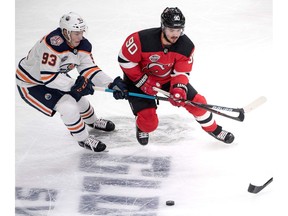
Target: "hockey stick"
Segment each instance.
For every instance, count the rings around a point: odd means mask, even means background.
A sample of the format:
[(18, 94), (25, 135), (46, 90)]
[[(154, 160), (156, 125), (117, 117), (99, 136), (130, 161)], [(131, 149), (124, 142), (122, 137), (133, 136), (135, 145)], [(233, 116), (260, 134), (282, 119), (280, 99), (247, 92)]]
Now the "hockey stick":
[[(198, 103), (190, 101), (185, 101), (187, 104), (187, 102), (192, 104), (199, 105), (203, 106), (203, 105), (213, 109), (218, 109), (220, 110), (234, 112), (234, 111), (238, 112), (238, 111), (243, 109), (244, 113), (246, 113), (250, 112), (266, 102), (267, 100), (268, 99), (264, 96), (260, 96), (260, 97), (256, 99), (244, 107), (242, 108), (230, 108), (217, 105), (205, 104)], [(153, 87), (154, 90), (168, 97), (172, 97), (170, 95), (170, 93), (156, 87)]]
[(256, 193), (255, 194), (259, 192), (263, 189), (273, 181), (273, 177), (269, 179), (266, 183), (261, 186), (256, 186), (250, 183), (248, 188), (248, 192), (252, 193)]
[[(266, 100), (267, 99), (263, 96), (257, 99), (243, 108), (233, 108), (216, 105), (198, 103), (186, 100), (185, 103), (201, 108), (216, 114), (235, 120), (243, 122), (245, 117), (244, 113), (250, 111), (263, 104)], [(166, 95), (166, 97), (156, 96), (137, 93), (129, 92), (128, 94), (129, 96), (138, 97), (149, 99), (158, 100), (169, 101), (168, 94), (170, 97), (170, 93), (162, 90), (162, 89), (155, 88), (155, 90), (165, 95)], [(114, 90), (106, 88), (98, 87), (94, 87), (95, 90), (113, 93), (115, 91)], [(233, 112), (238, 113), (238, 116), (228, 115), (230, 114), (223, 113), (223, 111), (228, 112)]]
[[(167, 101), (170, 100), (166, 97), (157, 96), (142, 94), (140, 93), (128, 92), (128, 95), (134, 97), (147, 98), (145, 99), (160, 100)], [(94, 90), (107, 92), (112, 93), (114, 92), (114, 90), (106, 88), (98, 87), (93, 86)]]
[[(244, 121), (245, 116), (244, 114), (253, 110), (261, 105), (267, 101), (266, 97), (262, 96), (261, 96), (247, 105), (243, 108), (233, 108), (216, 105), (206, 104), (199, 103), (191, 101), (186, 100), (185, 103), (190, 104), (190, 105), (204, 109), (216, 114), (232, 119), (239, 121)], [(170, 93), (156, 87), (153, 87), (154, 90), (168, 97), (172, 97), (170, 95)], [(229, 112), (233, 112), (238, 113), (238, 116), (233, 116), (222, 112), (224, 111)]]
[[(185, 100), (185, 103), (200, 108), (225, 117), (235, 120), (240, 121), (244, 121), (245, 115), (244, 116), (245, 110), (242, 108), (233, 108), (216, 105), (206, 104), (199, 103), (191, 101)], [(163, 94), (168, 97), (171, 97), (170, 93), (156, 87), (153, 88), (153, 89), (158, 92)], [(238, 113), (238, 116), (228, 115), (230, 114), (223, 113), (223, 111), (230, 112)]]

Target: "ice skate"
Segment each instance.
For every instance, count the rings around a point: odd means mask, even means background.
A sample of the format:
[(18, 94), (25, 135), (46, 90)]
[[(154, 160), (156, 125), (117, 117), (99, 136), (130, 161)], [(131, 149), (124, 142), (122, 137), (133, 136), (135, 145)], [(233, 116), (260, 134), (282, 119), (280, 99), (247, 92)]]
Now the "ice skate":
[(82, 147), (86, 149), (92, 150), (94, 152), (101, 152), (105, 150), (106, 149), (106, 145), (99, 140), (95, 138), (97, 137), (93, 135), (88, 135), (90, 136), (83, 141), (78, 142), (78, 144)]
[(115, 125), (112, 121), (103, 119), (98, 119), (92, 124), (87, 124), (91, 127), (95, 129), (106, 131), (113, 131), (115, 129)]
[(147, 145), (149, 140), (149, 133), (148, 133), (141, 131), (136, 125), (136, 135), (138, 142), (142, 145)]
[(235, 137), (234, 136), (232, 133), (225, 130), (224, 129), (223, 131), (221, 126), (218, 126), (216, 130), (212, 132), (208, 132), (208, 134), (209, 134), (214, 137), (214, 138), (223, 142), (229, 144), (233, 142)]

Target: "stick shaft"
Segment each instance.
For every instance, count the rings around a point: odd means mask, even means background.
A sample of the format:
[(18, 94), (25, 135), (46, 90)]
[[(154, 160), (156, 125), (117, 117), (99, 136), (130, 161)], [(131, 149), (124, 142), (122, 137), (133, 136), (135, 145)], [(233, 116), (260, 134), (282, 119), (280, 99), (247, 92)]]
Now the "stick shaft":
[[(128, 94), (129, 96), (138, 97), (149, 99), (153, 99), (154, 100), (158, 98), (155, 96), (143, 94), (130, 92)], [(112, 93), (115, 91), (112, 89), (105, 88), (99, 87), (95, 87), (94, 85), (94, 89), (98, 91), (102, 91)]]
[[(225, 107), (217, 105), (213, 105), (207, 104), (197, 103), (187, 100), (185, 102), (190, 105), (209, 111), (218, 115), (242, 122), (244, 119), (244, 110), (241, 108), (233, 108)], [(158, 96), (149, 95), (137, 93), (129, 92), (128, 95), (134, 97), (139, 97), (148, 99), (159, 100), (168, 101), (169, 99), (168, 97), (164, 97)], [(95, 90), (107, 92), (112, 93), (114, 92), (114, 90), (106, 88), (98, 87), (94, 87)], [(239, 114), (238, 116), (234, 116), (221, 112), (223, 111), (230, 112), (234, 112)], [(164, 95), (168, 95), (168, 93), (170, 97), (170, 93), (162, 90), (158, 92), (160, 92), (164, 94)]]

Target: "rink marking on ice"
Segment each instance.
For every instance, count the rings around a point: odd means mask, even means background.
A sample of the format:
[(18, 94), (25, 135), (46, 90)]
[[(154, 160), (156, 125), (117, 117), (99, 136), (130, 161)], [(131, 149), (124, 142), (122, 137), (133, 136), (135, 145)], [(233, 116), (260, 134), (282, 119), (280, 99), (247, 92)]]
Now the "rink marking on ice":
[[(47, 216), (54, 208), (53, 202), (54, 203), (56, 202), (57, 196), (59, 192), (58, 191), (54, 189), (40, 188), (30, 188), (16, 187), (15, 190), (15, 200), (16, 198), (15, 213), (17, 215), (27, 215), (31, 216), (40, 212), (42, 213), (47, 212)], [(18, 207), (17, 203), (21, 202), (21, 207)]]
[(79, 213), (83, 214), (104, 215), (131, 215), (135, 214), (145, 216), (156, 216), (159, 205), (159, 197), (155, 195), (161, 186), (161, 179), (168, 177), (170, 169), (170, 157), (157, 157), (135, 156), (104, 154), (87, 154), (82, 155), (79, 166), (80, 171), (85, 172), (88, 176), (84, 175), (83, 179), (82, 190), (83, 192), (80, 199)]

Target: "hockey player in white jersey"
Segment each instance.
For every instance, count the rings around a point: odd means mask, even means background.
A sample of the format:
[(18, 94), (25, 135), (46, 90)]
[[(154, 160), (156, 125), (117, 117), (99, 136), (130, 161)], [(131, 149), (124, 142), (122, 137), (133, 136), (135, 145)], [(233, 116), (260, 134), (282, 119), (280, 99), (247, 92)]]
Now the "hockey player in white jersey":
[[(113, 94), (115, 99), (123, 99), (128, 97), (127, 87), (120, 77), (113, 79), (102, 71), (94, 62), (92, 55), (92, 45), (83, 35), (87, 28), (85, 21), (77, 13), (71, 12), (62, 16), (60, 20), (60, 27), (45, 36), (35, 44), (26, 57), (20, 60), (16, 73), (17, 88), (23, 100), (36, 109), (45, 114), (52, 117), (57, 112), (59, 112), (64, 123), (72, 135), (81, 146), (96, 152), (104, 151), (107, 146), (93, 135), (89, 135), (87, 125), (93, 128), (108, 131), (113, 131), (116, 125), (111, 121), (97, 118), (92, 107), (89, 102), (84, 96), (94, 93), (93, 85), (103, 87), (107, 87), (115, 90)], [(68, 72), (75, 68), (80, 73), (76, 80), (68, 76)]]

